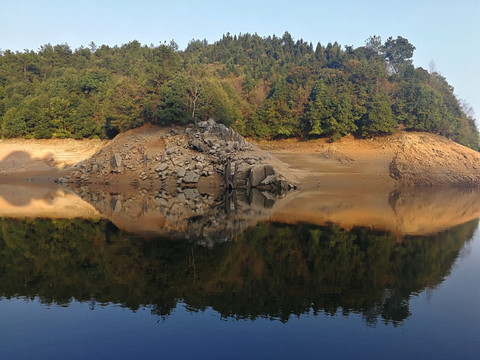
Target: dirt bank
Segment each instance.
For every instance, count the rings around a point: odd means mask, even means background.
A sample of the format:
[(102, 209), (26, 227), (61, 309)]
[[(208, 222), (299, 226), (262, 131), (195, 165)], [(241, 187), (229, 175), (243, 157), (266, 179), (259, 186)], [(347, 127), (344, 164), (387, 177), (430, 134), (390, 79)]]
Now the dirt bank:
[(56, 178), (64, 174), (71, 172), (76, 164), (89, 158), (99, 150), (106, 145), (107, 142), (96, 140), (83, 140), (81, 141), (69, 139), (35, 140), (15, 139), (10, 139), (6, 140), (0, 140), (0, 182), (15, 182), (28, 180), (38, 182), (43, 182), (52, 181)]
[(308, 141), (287, 140), (272, 142), (259, 142), (258, 145), (289, 166), (289, 171), (296, 176), (301, 188), (306, 189), (315, 188), (331, 192), (400, 188), (406, 186), (454, 186), (467, 187), (480, 185), (480, 153), (460, 145), (438, 135), (412, 132), (400, 132), (392, 136), (369, 139), (354, 139), (351, 135), (333, 143), (323, 139)]

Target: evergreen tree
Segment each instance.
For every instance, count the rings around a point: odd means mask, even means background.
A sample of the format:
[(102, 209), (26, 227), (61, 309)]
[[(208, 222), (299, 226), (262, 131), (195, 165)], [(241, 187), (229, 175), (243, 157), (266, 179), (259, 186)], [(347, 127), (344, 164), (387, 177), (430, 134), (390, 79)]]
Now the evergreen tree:
[(395, 132), (397, 124), (390, 105), (390, 101), (388, 96), (386, 93), (378, 92), (371, 100), (367, 107), (367, 111), (363, 118), (362, 129), (361, 127), (362, 135), (365, 136), (379, 134), (391, 134)]

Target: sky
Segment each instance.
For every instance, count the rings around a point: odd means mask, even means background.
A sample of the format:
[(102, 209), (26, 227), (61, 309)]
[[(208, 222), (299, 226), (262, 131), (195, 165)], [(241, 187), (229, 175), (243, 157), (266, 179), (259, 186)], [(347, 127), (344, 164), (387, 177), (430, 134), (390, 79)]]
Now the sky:
[(302, 39), (309, 42), (325, 44), (336, 41), (342, 45), (363, 46), (367, 38), (373, 35), (381, 36), (384, 42), (390, 36), (407, 38), (416, 48), (413, 59), (414, 65), (428, 70), (433, 60), (436, 71), (443, 75), (454, 88), (458, 98), (464, 100), (474, 108), (477, 120), (480, 120), (480, 98), (478, 89), (480, 82), (480, 0), (328, 0), (292, 0), (231, 0), (227, 1), (211, 0), (188, 1), (184, 0), (80, 0), (0, 0), (0, 49), (13, 51), (36, 50), (48, 43), (53, 45), (67, 43), (73, 49), (87, 45), (92, 41), (98, 45), (121, 45), (136, 39), (146, 45), (175, 41), (183, 50), (191, 39), (206, 39), (211, 43), (220, 39), (223, 34), (256, 33), (263, 37), (271, 35), (282, 36), (287, 30), (295, 40)]

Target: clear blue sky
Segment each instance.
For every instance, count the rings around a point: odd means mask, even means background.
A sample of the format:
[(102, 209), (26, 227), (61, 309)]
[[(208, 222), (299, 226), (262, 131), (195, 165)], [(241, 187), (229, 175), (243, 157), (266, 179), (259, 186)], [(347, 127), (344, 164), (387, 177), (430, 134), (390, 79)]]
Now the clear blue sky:
[(146, 45), (162, 43), (174, 39), (183, 49), (192, 38), (215, 42), (225, 33), (256, 33), (261, 36), (276, 35), (281, 36), (287, 30), (296, 40), (302, 38), (315, 44), (319, 41), (323, 44), (336, 41), (343, 45), (362, 46), (370, 35), (380, 35), (383, 40), (400, 35), (406, 38), (415, 46), (414, 64), (428, 69), (432, 59), (437, 69), (455, 89), (457, 96), (472, 104), (480, 121), (480, 98), (478, 90), (480, 82), (480, 0), (331, 0), (327, 1), (245, 0), (239, 1), (199, 0), (195, 1), (179, 0), (160, 1), (140, 0), (0, 0), (0, 49), (19, 51), (27, 49), (36, 51), (41, 45), (67, 43), (74, 49), (82, 45), (86, 46), (92, 41), (97, 44), (120, 45), (135, 39)]

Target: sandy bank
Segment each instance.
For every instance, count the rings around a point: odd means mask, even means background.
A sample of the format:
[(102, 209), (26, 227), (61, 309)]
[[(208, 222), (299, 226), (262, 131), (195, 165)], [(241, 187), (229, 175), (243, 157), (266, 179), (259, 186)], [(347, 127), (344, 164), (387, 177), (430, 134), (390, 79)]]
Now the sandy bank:
[(20, 181), (28, 179), (38, 182), (52, 181), (59, 176), (71, 172), (73, 167), (80, 162), (90, 157), (96, 152), (106, 145), (107, 142), (96, 140), (81, 140), (63, 139), (41, 140), (9, 139), (5, 140), (0, 140), (0, 182), (7, 182)]
[(332, 143), (324, 139), (309, 141), (286, 140), (273, 142), (259, 142), (258, 145), (287, 164), (303, 186), (310, 189), (314, 186), (330, 191), (342, 191), (350, 189), (369, 189), (411, 186), (454, 186), (467, 187), (480, 185), (480, 153), (437, 135), (427, 133), (401, 132), (391, 136), (368, 139), (354, 139), (351, 135)]

